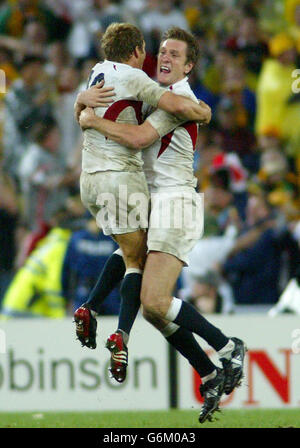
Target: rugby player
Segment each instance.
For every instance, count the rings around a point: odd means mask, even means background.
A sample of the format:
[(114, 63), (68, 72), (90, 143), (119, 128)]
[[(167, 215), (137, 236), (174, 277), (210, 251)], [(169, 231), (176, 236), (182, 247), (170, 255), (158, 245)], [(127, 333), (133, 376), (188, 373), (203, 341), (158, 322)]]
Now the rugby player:
[[(211, 418), (213, 413), (218, 407), (223, 390), (228, 394), (241, 382), (245, 349), (244, 343), (236, 338), (229, 339), (218, 329), (213, 326), (190, 305), (172, 296), (175, 284), (184, 264), (187, 264), (187, 256), (201, 235), (202, 227), (197, 221), (192, 231), (185, 225), (180, 228), (158, 228), (153, 225), (159, 218), (161, 208), (168, 207), (171, 200), (180, 201), (184, 196), (184, 202), (197, 212), (200, 207), (199, 197), (195, 191), (196, 181), (193, 175), (193, 155), (197, 134), (197, 125), (159, 110), (150, 115), (143, 125), (124, 125), (96, 117), (91, 108), (80, 114), (80, 123), (83, 128), (94, 128), (107, 137), (127, 147), (143, 149), (144, 169), (152, 197), (150, 221), (147, 240), (148, 255), (144, 272), (141, 299), (145, 318), (157, 327), (174, 347), (185, 356), (201, 376), (203, 384), (201, 391), (205, 399), (199, 418), (201, 422)], [(175, 93), (187, 96), (197, 101), (189, 86), (187, 76), (191, 71), (197, 59), (197, 44), (192, 36), (179, 28), (172, 28), (165, 33), (159, 50), (157, 75), (158, 81)], [(192, 332), (201, 336), (217, 351), (224, 368), (224, 372), (212, 363), (197, 343)], [(124, 379), (126, 374), (127, 358), (118, 358), (120, 375)], [(123, 355), (128, 351), (121, 332), (118, 341), (119, 352)]]
[[(144, 230), (148, 227), (148, 211), (149, 193), (142, 167), (143, 162), (139, 150), (131, 150), (120, 144), (106, 138), (95, 129), (87, 129), (84, 133), (80, 187), (82, 202), (90, 211), (105, 234), (113, 237), (121, 248), (126, 268), (125, 276), (120, 289), (123, 304), (127, 314), (126, 319), (121, 310), (118, 328), (128, 335), (140, 305), (140, 290), (146, 251), (146, 234)], [(145, 57), (145, 43), (141, 31), (131, 24), (110, 24), (103, 37), (102, 46), (106, 59), (103, 63), (99, 63), (92, 69), (88, 85), (95, 95), (95, 86), (105, 78), (115, 90), (115, 98), (112, 104), (105, 107), (96, 107), (95, 111), (98, 116), (128, 124), (138, 124), (142, 122), (142, 107), (143, 101), (155, 108), (159, 108), (175, 114), (179, 117), (204, 122), (211, 118), (208, 109), (185, 97), (167, 91), (152, 80), (141, 70)], [(97, 347), (95, 337), (97, 322), (94, 317), (95, 313), (88, 305), (75, 311), (76, 333), (82, 344), (93, 348)], [(135, 205), (129, 202), (132, 193), (143, 199), (138, 211), (140, 216), (139, 222), (126, 219), (135, 211)], [(78, 96), (75, 106), (75, 115), (78, 116), (85, 106), (85, 91)], [(114, 354), (115, 340), (110, 340), (110, 348)], [(124, 358), (126, 354), (117, 352), (115, 358)], [(123, 195), (125, 189), (127, 194)]]

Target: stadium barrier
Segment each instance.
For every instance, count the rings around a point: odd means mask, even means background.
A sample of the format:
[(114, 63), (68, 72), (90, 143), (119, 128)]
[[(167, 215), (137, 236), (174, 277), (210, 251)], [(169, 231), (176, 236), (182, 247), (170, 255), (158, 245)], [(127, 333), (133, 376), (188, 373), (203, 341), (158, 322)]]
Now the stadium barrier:
[[(109, 360), (109, 353), (105, 347), (105, 339), (116, 327), (117, 321), (115, 317), (103, 317), (99, 319), (98, 334), (98, 346), (96, 350), (81, 348), (79, 342), (75, 341), (74, 326), (71, 318), (62, 320), (30, 319), (20, 319), (0, 322), (2, 340), (7, 344), (0, 352), (0, 411), (117, 410), (136, 410), (165, 409), (176, 406), (183, 409), (200, 408), (202, 401), (199, 391), (200, 379), (184, 358), (175, 355), (160, 334), (139, 316), (133, 328), (130, 343), (129, 367), (126, 381), (120, 385), (111, 379), (108, 372)], [(241, 316), (210, 316), (210, 320), (227, 334), (241, 337), (246, 341), (249, 350), (246, 358), (245, 377), (243, 386), (230, 395), (223, 397), (222, 406), (228, 408), (265, 408), (298, 407), (300, 403), (300, 324), (298, 316), (284, 315), (273, 319), (260, 315), (245, 315)], [(215, 361), (217, 355), (207, 347), (209, 353)], [(206, 347), (204, 341), (199, 339), (202, 345)]]

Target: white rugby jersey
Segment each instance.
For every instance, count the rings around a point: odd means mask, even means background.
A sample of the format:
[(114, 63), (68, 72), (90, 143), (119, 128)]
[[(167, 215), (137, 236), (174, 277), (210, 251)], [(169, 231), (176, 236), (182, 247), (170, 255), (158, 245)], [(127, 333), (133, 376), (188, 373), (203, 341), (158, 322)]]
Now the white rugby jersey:
[[(147, 119), (150, 123), (158, 132), (161, 138), (152, 145), (142, 151), (142, 155), (144, 162), (144, 170), (149, 188), (151, 190), (159, 188), (183, 186), (196, 188), (197, 181), (193, 173), (193, 164), (194, 152), (197, 138), (198, 126), (195, 122), (185, 122), (166, 112), (158, 109), (150, 115)], [(187, 77), (167, 88), (174, 93), (188, 97), (197, 102), (199, 102), (191, 89)]]
[[(138, 124), (142, 123), (142, 107), (143, 101), (156, 108), (161, 96), (166, 90), (158, 85), (155, 81), (151, 80), (142, 70), (136, 69), (126, 64), (105, 60), (104, 62), (96, 64), (92, 70), (88, 83), (88, 88), (104, 79), (106, 86), (113, 86), (115, 90), (115, 102), (107, 107), (101, 107), (95, 108), (96, 115), (105, 118), (122, 123)], [(125, 147), (107, 138), (94, 129), (88, 129), (84, 131), (84, 139), (82, 157), (82, 168), (84, 172), (93, 173), (99, 171), (132, 171), (141, 170), (143, 163), (140, 151), (136, 151)]]

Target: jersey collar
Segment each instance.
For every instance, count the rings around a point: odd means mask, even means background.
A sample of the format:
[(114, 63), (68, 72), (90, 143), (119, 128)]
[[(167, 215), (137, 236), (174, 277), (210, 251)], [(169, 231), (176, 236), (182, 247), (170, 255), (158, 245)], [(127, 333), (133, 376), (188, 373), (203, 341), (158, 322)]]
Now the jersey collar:
[(174, 86), (175, 87), (181, 86), (188, 82), (188, 78), (186, 75), (186, 77), (179, 81), (173, 84), (168, 87), (169, 90), (173, 90)]
[(117, 67), (117, 66), (128, 67), (134, 68), (129, 65), (129, 64), (118, 62), (113, 61), (106, 59), (105, 58), (104, 62), (111, 64)]

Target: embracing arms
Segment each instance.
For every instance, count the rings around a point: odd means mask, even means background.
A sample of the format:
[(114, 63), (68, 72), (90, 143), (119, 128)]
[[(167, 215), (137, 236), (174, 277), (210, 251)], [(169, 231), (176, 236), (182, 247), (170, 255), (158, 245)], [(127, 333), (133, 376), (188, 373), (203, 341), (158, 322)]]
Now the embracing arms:
[(189, 121), (195, 121), (202, 124), (208, 124), (211, 119), (211, 109), (207, 104), (202, 101), (198, 103), (195, 102), (190, 98), (167, 91), (161, 97), (158, 104), (158, 108), (176, 116), (177, 117), (182, 120)]
[(113, 87), (104, 87), (104, 81), (102, 81), (88, 89), (80, 92), (77, 96), (74, 106), (74, 111), (75, 119), (79, 122), (79, 117), (81, 112), (87, 107), (95, 108), (96, 107), (106, 107), (113, 102), (113, 95), (114, 97)]
[(108, 138), (115, 141), (120, 144), (129, 148), (140, 150), (149, 146), (156, 141), (159, 137), (158, 133), (147, 120), (142, 125), (119, 123), (98, 117), (92, 108), (87, 108), (81, 112), (79, 120), (80, 125), (83, 129), (92, 128), (96, 130)]
[[(147, 147), (153, 143), (159, 138), (185, 121), (195, 121), (201, 124), (209, 124), (211, 117), (211, 110), (209, 106), (200, 100), (198, 104), (187, 96), (178, 95), (168, 91), (164, 92), (159, 99), (157, 111), (153, 115), (161, 113), (171, 118), (170, 128), (164, 133), (154, 127), (153, 123), (147, 120), (141, 125), (118, 123), (99, 117), (94, 113), (93, 107), (106, 106), (112, 101), (113, 87), (102, 88), (103, 84), (102, 82), (79, 94), (78, 98), (75, 105), (75, 113), (82, 129), (93, 128), (108, 138), (113, 140), (126, 147), (140, 150)], [(162, 115), (162, 122), (164, 119)]]

